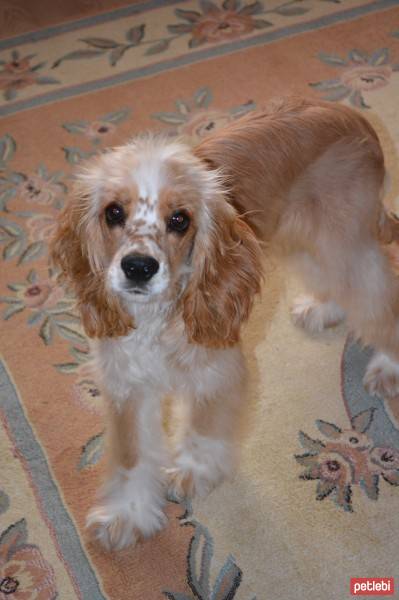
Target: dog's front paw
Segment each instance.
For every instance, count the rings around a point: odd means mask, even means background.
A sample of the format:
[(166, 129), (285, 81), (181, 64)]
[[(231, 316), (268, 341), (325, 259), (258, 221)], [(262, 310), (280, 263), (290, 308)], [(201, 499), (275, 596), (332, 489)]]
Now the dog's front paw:
[(134, 520), (132, 520), (128, 513), (122, 510), (117, 510), (110, 504), (103, 503), (93, 507), (87, 516), (86, 525), (94, 539), (98, 541), (107, 550), (121, 550), (136, 543), (139, 533), (135, 526)]
[(167, 472), (169, 481), (168, 488), (169, 494), (180, 499), (183, 498), (192, 498), (195, 496), (203, 498), (207, 496), (223, 479), (222, 476), (209, 478), (204, 474), (199, 474), (195, 468), (188, 468), (175, 467), (167, 469)]
[(399, 364), (383, 353), (379, 352), (373, 356), (368, 365), (366, 371), (363, 381), (363, 383), (368, 393), (372, 395), (376, 395), (383, 398), (392, 398), (399, 397)]
[(151, 536), (165, 526), (167, 518), (162, 509), (165, 502), (164, 495), (163, 482), (151, 476), (151, 472), (147, 472), (144, 468), (138, 467), (130, 471), (119, 473), (108, 482), (101, 500), (88, 514), (86, 524), (93, 537), (98, 541), (108, 550), (121, 550), (136, 543), (139, 538)]
[(224, 480), (232, 476), (234, 468), (233, 452), (231, 444), (222, 440), (217, 440), (193, 434), (185, 440), (176, 455), (173, 467), (167, 469), (169, 492), (178, 498), (198, 496), (205, 497), (218, 485)]
[(311, 333), (318, 333), (327, 328), (334, 327), (344, 319), (345, 315), (342, 309), (332, 301), (323, 303), (319, 302), (312, 296), (303, 295), (297, 298), (294, 302), (291, 313), (293, 323)]

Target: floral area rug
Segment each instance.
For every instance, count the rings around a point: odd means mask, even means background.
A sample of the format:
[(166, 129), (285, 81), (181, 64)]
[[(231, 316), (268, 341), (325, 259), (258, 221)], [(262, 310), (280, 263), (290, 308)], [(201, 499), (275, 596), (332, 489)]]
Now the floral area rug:
[(399, 9), (397, 1), (335, 0), (200, 0), (175, 1), (147, 0), (63, 22), (0, 40), (0, 232), (1, 254), (0, 473), (0, 600), (100, 599), (243, 600), (344, 600), (349, 597), (349, 577), (398, 577), (399, 449), (399, 404), (368, 396), (360, 383), (369, 354), (350, 339), (344, 326), (313, 337), (295, 329), (288, 318), (289, 305), (299, 285), (266, 257), (266, 288), (243, 335), (251, 373), (250, 407), (253, 429), (244, 445), (242, 463), (235, 480), (218, 488), (206, 501), (178, 504), (171, 499), (168, 509), (169, 525), (161, 534), (134, 549), (108, 555), (87, 539), (83, 517), (93, 500), (102, 472), (102, 399), (91, 377), (88, 347), (71, 297), (58, 287), (47, 261), (47, 242), (67, 197), (75, 164), (144, 130), (160, 130), (194, 143), (213, 130), (266, 103), (274, 95), (294, 93), (350, 104), (371, 120), (383, 143), (392, 184), (386, 203), (398, 210), (399, 178), (397, 155), (399, 140)]

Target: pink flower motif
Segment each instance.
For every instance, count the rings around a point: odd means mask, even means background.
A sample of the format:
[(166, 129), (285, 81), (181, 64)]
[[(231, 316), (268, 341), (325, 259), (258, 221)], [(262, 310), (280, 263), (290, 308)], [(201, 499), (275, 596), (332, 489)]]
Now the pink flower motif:
[(16, 72), (2, 71), (0, 74), (0, 89), (6, 91), (11, 89), (16, 91), (32, 85), (36, 83), (37, 79), (37, 74), (28, 71), (26, 72)]
[(390, 64), (389, 49), (383, 48), (375, 51), (369, 55), (364, 52), (355, 49), (349, 52), (347, 56), (343, 58), (337, 55), (332, 55), (321, 53), (319, 55), (320, 60), (332, 67), (340, 69), (341, 71), (336, 79), (325, 80), (309, 84), (314, 88), (320, 91), (325, 92), (324, 99), (332, 101), (339, 101), (348, 98), (353, 105), (359, 108), (369, 108), (363, 97), (363, 93), (377, 90), (389, 84), (393, 72), (399, 70), (399, 64)]
[(98, 140), (98, 138), (104, 137), (109, 135), (113, 133), (116, 129), (115, 125), (109, 122), (103, 121), (92, 121), (87, 127), (84, 132), (87, 137), (92, 140)]
[(49, 240), (52, 236), (56, 229), (56, 222), (53, 217), (48, 215), (41, 214), (39, 215), (35, 215), (27, 220), (27, 225), (30, 235), (30, 239), (34, 241), (45, 241)]
[(209, 43), (214, 43), (236, 38), (252, 32), (255, 28), (254, 20), (251, 16), (241, 15), (231, 11), (220, 10), (219, 12), (210, 12), (197, 21), (196, 25), (192, 30), (192, 36), (197, 43), (202, 43), (205, 41)]
[(35, 283), (23, 289), (18, 295), (23, 300), (26, 307), (33, 308), (38, 308), (49, 309), (54, 307), (64, 296), (64, 290), (60, 287), (53, 284), (55, 283), (49, 280), (43, 280), (45, 281)]
[(4, 71), (10, 73), (18, 74), (23, 73), (30, 70), (31, 66), (30, 59), (32, 57), (28, 57), (21, 58), (16, 58), (7, 63), (3, 67)]
[(319, 478), (325, 481), (333, 482), (336, 484), (344, 484), (348, 483), (352, 480), (351, 473), (350, 464), (343, 459), (343, 456), (338, 453), (329, 452), (319, 454), (319, 461), (317, 470)]
[(36, 72), (32, 71), (31, 59), (34, 55), (27, 56), (23, 58), (20, 58), (17, 52), (13, 54), (13, 59), (4, 65), (0, 72), (0, 89), (5, 90), (9, 88), (21, 89), (35, 83), (37, 76)]
[(336, 503), (346, 511), (353, 511), (351, 499), (353, 485), (358, 485), (370, 499), (377, 500), (379, 491), (379, 479), (380, 475), (387, 481), (393, 485), (399, 485), (399, 452), (391, 448), (372, 448), (373, 442), (366, 433), (372, 423), (375, 408), (371, 408), (361, 412), (351, 419), (352, 429), (344, 430), (333, 424), (320, 420), (315, 423), (327, 440), (323, 441), (312, 439), (304, 433), (300, 432), (300, 440), (302, 444), (308, 451), (304, 454), (295, 456), (298, 463), (302, 465), (307, 469), (301, 475), (301, 479), (318, 479), (317, 499), (322, 500), (330, 495)]
[(43, 205), (48, 205), (53, 203), (55, 199), (61, 195), (64, 191), (61, 185), (45, 179), (41, 176), (37, 174), (32, 174), (24, 181), (17, 186), (17, 193), (20, 198), (30, 203), (35, 203)]
[(12, 525), (7, 531), (2, 533), (0, 544), (0, 600), (45, 600), (55, 600), (57, 593), (54, 572), (51, 566), (43, 557), (39, 548), (22, 542), (26, 535), (26, 523), (24, 519)]
[(342, 454), (338, 452), (330, 451), (326, 449), (317, 454), (308, 454), (296, 457), (297, 461), (308, 468), (301, 476), (302, 479), (318, 479), (317, 492), (317, 499), (322, 500), (334, 492), (336, 503), (340, 505), (345, 510), (352, 511), (351, 498), (351, 484), (353, 483), (354, 475), (353, 464)]
[(335, 438), (334, 441), (328, 442), (327, 441), (326, 446), (331, 447), (338, 448), (345, 448), (345, 452), (352, 454), (354, 450), (356, 452), (370, 449), (373, 445), (372, 441), (365, 433), (351, 429), (347, 429), (345, 430), (341, 430), (338, 437)]
[(174, 129), (170, 131), (170, 135), (175, 135), (184, 136), (189, 144), (195, 144), (214, 131), (223, 127), (232, 121), (254, 109), (255, 105), (251, 100), (245, 103), (225, 111), (215, 108), (208, 108), (212, 100), (212, 93), (209, 88), (204, 87), (197, 90), (194, 94), (192, 98), (184, 100), (176, 100), (177, 112), (162, 112), (153, 114), (152, 116), (164, 123), (173, 125)]
[(34, 54), (23, 57), (20, 57), (18, 50), (13, 50), (11, 56), (11, 60), (3, 65), (0, 69), (0, 89), (4, 91), (4, 99), (11, 100), (15, 98), (19, 90), (35, 84), (49, 84), (60, 83), (55, 78), (46, 76), (44, 77), (38, 72), (47, 64), (44, 62), (32, 65), (30, 60), (35, 56)]
[(191, 113), (187, 121), (178, 127), (178, 133), (181, 135), (186, 135), (190, 137), (192, 142), (195, 143), (199, 141), (207, 135), (231, 122), (233, 118), (231, 114), (216, 110), (202, 110), (200, 109)]
[[(125, 121), (130, 114), (130, 109), (125, 108), (109, 113), (105, 114), (93, 120), (81, 120), (65, 123), (62, 125), (65, 130), (74, 135), (83, 135), (87, 138), (94, 144), (98, 144), (105, 138), (113, 134), (121, 122)], [(70, 148), (68, 152), (72, 153), (72, 148)], [(67, 151), (68, 147), (63, 149)], [(78, 149), (74, 148), (75, 152)]]
[(319, 454), (311, 473), (314, 476), (325, 482), (329, 482), (335, 486), (343, 486), (352, 482), (353, 478), (352, 468), (350, 462), (347, 461), (344, 456), (337, 452), (328, 452), (326, 451)]
[(175, 15), (186, 22), (167, 26), (169, 32), (175, 34), (192, 33), (189, 42), (189, 47), (194, 48), (204, 43), (218, 43), (230, 40), (251, 33), (256, 29), (270, 27), (272, 23), (263, 19), (253, 18), (264, 12), (263, 3), (259, 2), (252, 2), (243, 6), (238, 0), (225, 0), (221, 6), (209, 0), (199, 3), (203, 11), (175, 9)]
[(80, 407), (87, 409), (91, 414), (100, 415), (103, 413), (103, 398), (99, 388), (93, 379), (94, 375), (94, 368), (92, 363), (90, 360), (80, 365), (76, 370), (79, 376), (76, 382), (72, 387), (72, 392), (73, 398)]
[(368, 65), (362, 66), (351, 66), (343, 71), (340, 78), (342, 84), (350, 89), (358, 91), (369, 91), (378, 89), (387, 86), (393, 71), (391, 65), (382, 65), (378, 66)]

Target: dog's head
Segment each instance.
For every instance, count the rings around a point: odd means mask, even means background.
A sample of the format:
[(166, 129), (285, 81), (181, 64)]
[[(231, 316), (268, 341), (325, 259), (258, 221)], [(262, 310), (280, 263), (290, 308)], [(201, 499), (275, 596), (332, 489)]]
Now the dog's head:
[(133, 316), (138, 305), (168, 300), (182, 314), (189, 340), (211, 347), (228, 346), (238, 341), (240, 324), (248, 316), (255, 293), (259, 291), (261, 273), (260, 250), (254, 234), (227, 201), (221, 175), (195, 156), (187, 146), (147, 135), (92, 159), (77, 175), (72, 198), (63, 212), (51, 250), (53, 259), (73, 286), (77, 295), (85, 329), (89, 337), (106, 337), (126, 335), (134, 325)]

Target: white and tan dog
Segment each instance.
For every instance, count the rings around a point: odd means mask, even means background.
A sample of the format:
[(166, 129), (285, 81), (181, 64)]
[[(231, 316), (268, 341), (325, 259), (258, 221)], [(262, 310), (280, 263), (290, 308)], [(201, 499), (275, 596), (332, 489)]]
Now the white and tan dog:
[[(75, 289), (85, 330), (92, 339), (99, 382), (108, 404), (108, 476), (98, 504), (90, 513), (87, 521), (105, 547), (120, 549), (135, 541), (139, 535), (150, 536), (164, 525), (165, 489), (168, 483), (179, 493), (204, 495), (233, 471), (241, 413), (245, 410), (245, 366), (239, 343), (241, 324), (248, 316), (262, 278), (260, 242), (273, 242), (286, 255), (294, 256), (312, 295), (298, 300), (293, 309), (294, 321), (314, 332), (346, 319), (353, 333), (377, 350), (364, 377), (370, 392), (391, 396), (399, 393), (399, 284), (380, 245), (395, 235), (396, 224), (386, 214), (381, 201), (385, 162), (378, 139), (368, 122), (356, 112), (339, 105), (291, 98), (274, 103), (265, 111), (250, 114), (204, 140), (194, 151), (178, 142), (147, 135), (93, 158), (78, 174), (74, 195), (63, 212), (52, 248), (53, 259)], [(186, 410), (184, 428), (172, 454), (167, 451), (162, 430), (161, 403), (168, 394), (181, 398)]]

